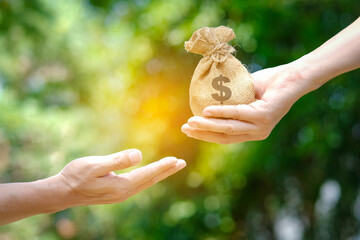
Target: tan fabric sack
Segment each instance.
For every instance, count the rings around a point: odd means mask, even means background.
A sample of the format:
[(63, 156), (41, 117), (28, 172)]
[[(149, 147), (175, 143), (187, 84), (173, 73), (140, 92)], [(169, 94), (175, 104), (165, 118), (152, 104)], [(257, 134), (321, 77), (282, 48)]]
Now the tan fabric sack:
[(198, 30), (194, 33), (189, 41), (185, 42), (185, 49), (189, 52), (200, 54), (204, 56), (200, 61), (196, 68), (190, 84), (190, 106), (192, 111), (195, 116), (201, 116), (204, 108), (210, 105), (227, 105), (248, 104), (255, 101), (255, 95), (253, 81), (247, 69), (232, 55), (236, 49), (226, 43), (236, 37), (232, 29), (224, 26), (220, 26), (216, 28), (205, 27)]

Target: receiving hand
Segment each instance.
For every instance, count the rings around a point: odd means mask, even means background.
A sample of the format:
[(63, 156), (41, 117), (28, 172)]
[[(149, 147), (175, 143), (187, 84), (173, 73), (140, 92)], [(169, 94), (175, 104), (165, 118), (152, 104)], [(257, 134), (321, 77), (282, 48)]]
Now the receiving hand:
[(98, 204), (118, 203), (124, 201), (131, 196), (149, 187), (184, 168), (186, 164), (184, 160), (179, 160), (174, 157), (168, 157), (143, 167), (139, 168), (127, 173), (117, 175), (112, 171), (125, 169), (141, 163), (141, 151), (132, 149), (124, 151), (106, 156), (86, 157), (75, 160), (71, 162), (56, 176), (59, 181), (59, 190), (66, 193), (66, 197), (62, 198), (67, 201), (67, 207), (74, 206)]
[(303, 84), (299, 84), (301, 75), (289, 64), (262, 70), (252, 74), (256, 96), (256, 101), (247, 105), (210, 106), (204, 109), (203, 113), (203, 117), (196, 116), (189, 119), (187, 123), (182, 126), (182, 130), (187, 136), (204, 141), (226, 144), (246, 142), (266, 139), (270, 134), (273, 128), (290, 109), (293, 104), (307, 91), (307, 86)]
[(103, 204), (116, 203), (124, 201), (131, 196), (149, 187), (180, 170), (186, 166), (185, 160), (179, 160), (174, 157), (168, 157), (127, 173), (117, 175), (112, 171), (125, 169), (141, 163), (141, 151), (133, 149), (105, 156), (97, 156), (80, 158), (71, 162), (58, 174), (54, 176), (32, 182), (25, 182), (0, 184), (0, 225), (5, 224), (19, 220), (23, 218), (39, 214), (56, 212), (70, 207), (97, 204)]

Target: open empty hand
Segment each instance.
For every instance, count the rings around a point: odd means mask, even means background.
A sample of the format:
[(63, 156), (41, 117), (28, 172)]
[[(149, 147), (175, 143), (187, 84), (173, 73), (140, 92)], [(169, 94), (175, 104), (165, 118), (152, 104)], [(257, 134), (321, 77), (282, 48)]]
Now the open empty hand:
[(44, 179), (32, 182), (24, 183), (16, 183), (0, 184), (0, 225), (5, 224), (30, 216), (38, 214), (56, 212), (70, 207), (97, 204), (103, 204), (118, 203), (147, 188), (175, 173), (186, 166), (185, 161), (172, 157), (167, 157), (158, 161), (136, 169), (127, 173), (117, 174), (113, 171), (129, 168), (140, 163), (142, 158), (140, 150), (132, 149), (105, 156), (96, 156), (80, 158), (71, 162), (57, 175)]
[(63, 189), (68, 196), (67, 199), (71, 206), (78, 205), (105, 204), (122, 202), (129, 197), (149, 187), (171, 175), (183, 168), (186, 164), (184, 160), (179, 160), (174, 157), (167, 157), (143, 167), (134, 170), (130, 172), (117, 175), (112, 171), (125, 169), (141, 163), (141, 151), (132, 149), (106, 156), (81, 158), (73, 161), (66, 166), (57, 177)]

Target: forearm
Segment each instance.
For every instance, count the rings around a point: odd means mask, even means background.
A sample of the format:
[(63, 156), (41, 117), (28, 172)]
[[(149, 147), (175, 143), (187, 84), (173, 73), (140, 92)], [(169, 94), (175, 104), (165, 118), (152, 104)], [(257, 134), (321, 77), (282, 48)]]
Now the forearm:
[(27, 183), (18, 183), (0, 184), (0, 225), (6, 224), (29, 216), (46, 213), (51, 213), (65, 209), (66, 207), (63, 200), (65, 199), (64, 195), (65, 193), (59, 187), (55, 176), (49, 178)]
[(299, 81), (303, 81), (305, 86), (304, 91), (305, 94), (318, 88), (331, 79), (343, 73), (356, 69), (360, 67), (360, 18), (359, 18), (346, 28), (312, 52), (289, 64), (290, 66), (294, 67), (301, 77), (300, 77)]

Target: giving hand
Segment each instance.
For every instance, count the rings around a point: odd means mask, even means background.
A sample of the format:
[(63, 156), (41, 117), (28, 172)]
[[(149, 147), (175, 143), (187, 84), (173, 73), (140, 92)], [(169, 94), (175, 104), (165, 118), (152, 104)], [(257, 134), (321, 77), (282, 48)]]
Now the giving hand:
[(196, 116), (189, 119), (187, 123), (182, 126), (182, 130), (187, 136), (201, 140), (206, 141), (224, 144), (239, 143), (249, 141), (262, 140), (267, 138), (275, 126), (288, 111), (296, 100), (301, 97), (305, 89), (298, 84), (300, 76), (292, 65), (290, 64), (262, 70), (252, 74), (256, 96), (256, 101), (247, 105), (210, 106), (204, 109), (203, 113), (203, 117)]

